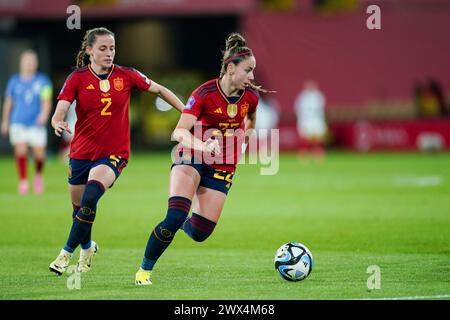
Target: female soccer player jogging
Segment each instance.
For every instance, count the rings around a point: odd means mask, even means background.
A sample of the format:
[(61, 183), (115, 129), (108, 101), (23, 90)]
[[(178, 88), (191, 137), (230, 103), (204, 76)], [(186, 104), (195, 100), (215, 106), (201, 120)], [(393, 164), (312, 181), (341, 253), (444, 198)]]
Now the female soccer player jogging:
[[(147, 244), (142, 264), (135, 277), (135, 285), (151, 285), (151, 273), (156, 262), (172, 241), (179, 228), (195, 241), (204, 241), (211, 235), (220, 217), (225, 200), (232, 183), (232, 179), (241, 151), (241, 147), (247, 130), (254, 128), (256, 120), (256, 109), (259, 98), (258, 91), (266, 91), (252, 84), (256, 61), (251, 49), (246, 46), (245, 39), (239, 34), (233, 33), (226, 39), (226, 48), (223, 56), (220, 77), (204, 83), (193, 92), (185, 107), (172, 137), (181, 144), (180, 148), (177, 152), (177, 158), (172, 167), (171, 174), (167, 216), (152, 231)], [(196, 199), (191, 218), (187, 218), (194, 195)]]
[[(63, 120), (72, 102), (77, 101), (76, 107), (77, 121), (75, 127), (75, 135), (70, 147), (69, 162), (69, 190), (73, 206), (73, 222), (67, 242), (56, 259), (49, 266), (50, 271), (61, 274), (66, 270), (74, 250), (81, 244), (81, 251), (77, 267), (79, 272), (86, 272), (90, 270), (92, 256), (97, 250), (97, 244), (91, 240), (91, 231), (97, 211), (97, 203), (106, 190), (111, 187), (127, 163), (130, 151), (129, 116), (129, 103), (132, 88), (157, 94), (175, 108), (181, 112), (184, 106), (182, 102), (169, 90), (153, 81), (134, 69), (113, 64), (115, 53), (115, 38), (113, 33), (105, 28), (96, 28), (87, 31), (77, 57), (77, 69), (68, 77), (58, 97), (58, 103), (51, 123), (58, 137), (64, 131), (71, 133), (67, 123)], [(85, 65), (85, 58), (89, 58), (89, 64)]]
[(38, 65), (38, 58), (36, 52), (32, 50), (26, 50), (21, 54), (20, 61), (20, 72), (14, 75), (9, 79), (5, 95), (5, 99), (1, 127), (1, 133), (5, 136), (9, 134), (11, 144), (13, 144), (19, 177), (18, 193), (23, 195), (28, 193), (27, 167), (28, 148), (31, 147), (35, 163), (35, 174), (33, 184), (34, 192), (38, 194), (44, 192), (43, 168), (45, 163), (47, 139), (47, 131), (46, 127), (52, 106), (52, 85), (47, 75), (37, 71)]

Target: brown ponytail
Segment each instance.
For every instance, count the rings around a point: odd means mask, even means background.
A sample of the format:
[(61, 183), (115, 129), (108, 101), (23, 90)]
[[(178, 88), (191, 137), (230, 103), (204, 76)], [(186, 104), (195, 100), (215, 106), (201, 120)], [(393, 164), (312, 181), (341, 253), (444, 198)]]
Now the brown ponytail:
[[(252, 50), (246, 46), (246, 40), (241, 34), (237, 33), (231, 33), (226, 40), (225, 47), (225, 51), (223, 51), (223, 55), (221, 65), (220, 77), (222, 77), (226, 74), (226, 70), (229, 63), (233, 62), (236, 66), (247, 57), (253, 55)], [(264, 89), (260, 86), (253, 84), (249, 84), (253, 89), (265, 93), (271, 93), (276, 92)]]
[(86, 63), (86, 59), (88, 56), (86, 53), (86, 48), (88, 47), (92, 47), (95, 42), (97, 36), (102, 35), (110, 35), (114, 38), (115, 37), (114, 33), (109, 30), (108, 29), (103, 27), (98, 27), (100, 28), (96, 28), (88, 30), (87, 30), (84, 36), (80, 49), (77, 54), (76, 57), (76, 68), (80, 68), (87, 64)]

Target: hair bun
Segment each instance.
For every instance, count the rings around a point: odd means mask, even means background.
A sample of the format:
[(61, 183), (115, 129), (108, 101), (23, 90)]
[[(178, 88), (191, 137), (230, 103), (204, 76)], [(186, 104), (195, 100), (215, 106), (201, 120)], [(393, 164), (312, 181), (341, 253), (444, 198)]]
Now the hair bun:
[(226, 51), (228, 51), (236, 47), (245, 47), (246, 45), (246, 41), (242, 35), (238, 33), (232, 33), (227, 37), (226, 44)]

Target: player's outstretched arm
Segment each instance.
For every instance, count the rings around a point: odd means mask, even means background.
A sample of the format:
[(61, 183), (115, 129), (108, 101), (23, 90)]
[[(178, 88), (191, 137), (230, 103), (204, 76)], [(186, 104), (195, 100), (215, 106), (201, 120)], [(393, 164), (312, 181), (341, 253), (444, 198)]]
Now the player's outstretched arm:
[(181, 113), (184, 109), (184, 105), (181, 101), (172, 91), (161, 85), (153, 81), (148, 91), (156, 94), (162, 98), (165, 101), (171, 105)]
[(70, 102), (63, 100), (59, 100), (54, 113), (51, 120), (51, 124), (54, 129), (55, 134), (60, 137), (63, 131), (66, 131), (71, 134), (72, 133), (68, 126), (68, 123), (64, 121), (64, 120), (69, 109), (71, 104)]
[(183, 113), (180, 118), (178, 123), (172, 135), (172, 140), (177, 141), (187, 148), (210, 153), (214, 151), (218, 156), (221, 152), (219, 145), (218, 140), (211, 139), (211, 138), (204, 142), (198, 138), (194, 137), (190, 131), (194, 125), (197, 119), (194, 115)]

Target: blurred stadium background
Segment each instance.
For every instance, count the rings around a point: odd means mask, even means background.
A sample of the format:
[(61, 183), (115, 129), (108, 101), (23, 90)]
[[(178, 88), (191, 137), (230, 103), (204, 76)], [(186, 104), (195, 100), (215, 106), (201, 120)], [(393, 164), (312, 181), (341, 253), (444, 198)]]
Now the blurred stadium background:
[[(281, 155), (279, 175), (263, 177), (251, 166), (240, 167), (219, 228), (205, 244), (193, 244), (180, 235), (160, 263), (161, 272), (154, 275), (157, 286), (147, 291), (134, 288), (133, 275), (142, 255), (149, 230), (163, 215), (168, 185), (170, 137), (179, 115), (176, 111), (157, 108), (154, 96), (136, 93), (131, 100), (132, 157), (125, 173), (100, 203), (103, 217), (97, 218), (94, 238), (106, 249), (97, 258), (95, 269), (84, 278), (82, 292), (68, 291), (63, 280), (54, 283), (46, 268), (66, 238), (71, 210), (66, 184), (66, 165), (52, 157), (58, 152), (59, 141), (49, 129), (49, 162), (45, 169), (46, 193), (41, 196), (20, 197), (16, 193), (16, 176), (11, 146), (6, 138), (0, 137), (0, 215), (1, 263), (0, 268), (1, 298), (160, 299), (317, 299), (429, 296), (450, 299), (449, 274), (449, 200), (450, 180), (448, 172), (450, 140), (449, 96), (450, 90), (450, 1), (442, 0), (106, 0), (101, 1), (1, 0), (0, 6), (0, 98), (2, 105), (7, 78), (17, 71), (21, 50), (34, 47), (40, 57), (40, 70), (50, 75), (54, 88), (54, 103), (65, 79), (74, 66), (74, 58), (86, 29), (103, 25), (116, 33), (116, 64), (133, 66), (173, 90), (185, 101), (193, 89), (203, 82), (218, 75), (225, 37), (232, 31), (241, 31), (257, 58), (256, 82), (278, 93), (265, 96), (278, 105)], [(327, 100), (326, 109), (330, 129), (326, 147), (331, 151), (324, 163), (301, 167), (294, 152), (299, 144), (293, 102), (307, 79), (316, 81)], [(307, 244), (313, 252), (317, 266), (307, 284), (289, 286), (275, 275), (271, 258), (282, 243), (294, 240)], [(367, 288), (366, 267), (372, 264), (380, 265), (382, 270), (382, 290), (370, 292)], [(67, 7), (73, 3), (81, 7), (81, 30), (70, 30), (66, 27)], [(381, 30), (368, 30), (366, 8), (374, 3), (381, 7)], [(127, 220), (121, 220), (122, 212), (128, 212)], [(430, 82), (440, 90), (429, 90)]]
[[(97, 26), (106, 26), (117, 34), (117, 48), (116, 63), (124, 65), (131, 65), (171, 88), (185, 100), (198, 84), (218, 75), (225, 36), (236, 29), (242, 32), (255, 52), (258, 64), (256, 74), (257, 82), (279, 93), (269, 96), (279, 107), (280, 148), (284, 150), (294, 150), (297, 145), (297, 133), (295, 127), (294, 102), (305, 80), (316, 80), (327, 100), (326, 111), (331, 130), (328, 139), (329, 147), (345, 148), (365, 151), (385, 149), (396, 150), (414, 150), (432, 145), (439, 149), (448, 149), (450, 145), (449, 121), (442, 116), (449, 115), (450, 67), (450, 44), (447, 37), (450, 26), (450, 2), (443, 0), (233, 0), (225, 1), (203, 0), (132, 0), (74, 1), (23, 0), (0, 2), (0, 58), (3, 63), (0, 70), (0, 85), (2, 98), (8, 77), (18, 70), (19, 53), (26, 48), (35, 48), (40, 58), (40, 69), (49, 75), (53, 82), (56, 96), (74, 64), (74, 57), (86, 29)], [(165, 113), (154, 108), (155, 98), (148, 95), (137, 95), (132, 101), (132, 129), (134, 150), (153, 148), (167, 148), (170, 144), (170, 132), (177, 120), (176, 110)], [(381, 6), (381, 30), (368, 30), (366, 26), (366, 9), (371, 3)], [(66, 26), (67, 8), (71, 3), (81, 7), (81, 30), (68, 30)], [(416, 89), (420, 84), (425, 85), (431, 81), (436, 82), (444, 96), (443, 102), (433, 93), (419, 95)], [(7, 139), (1, 138), (0, 151), (4, 153), (11, 151)], [(55, 153), (58, 144), (55, 137), (50, 135), (50, 151)], [(421, 105), (429, 105), (427, 113), (420, 112)]]

